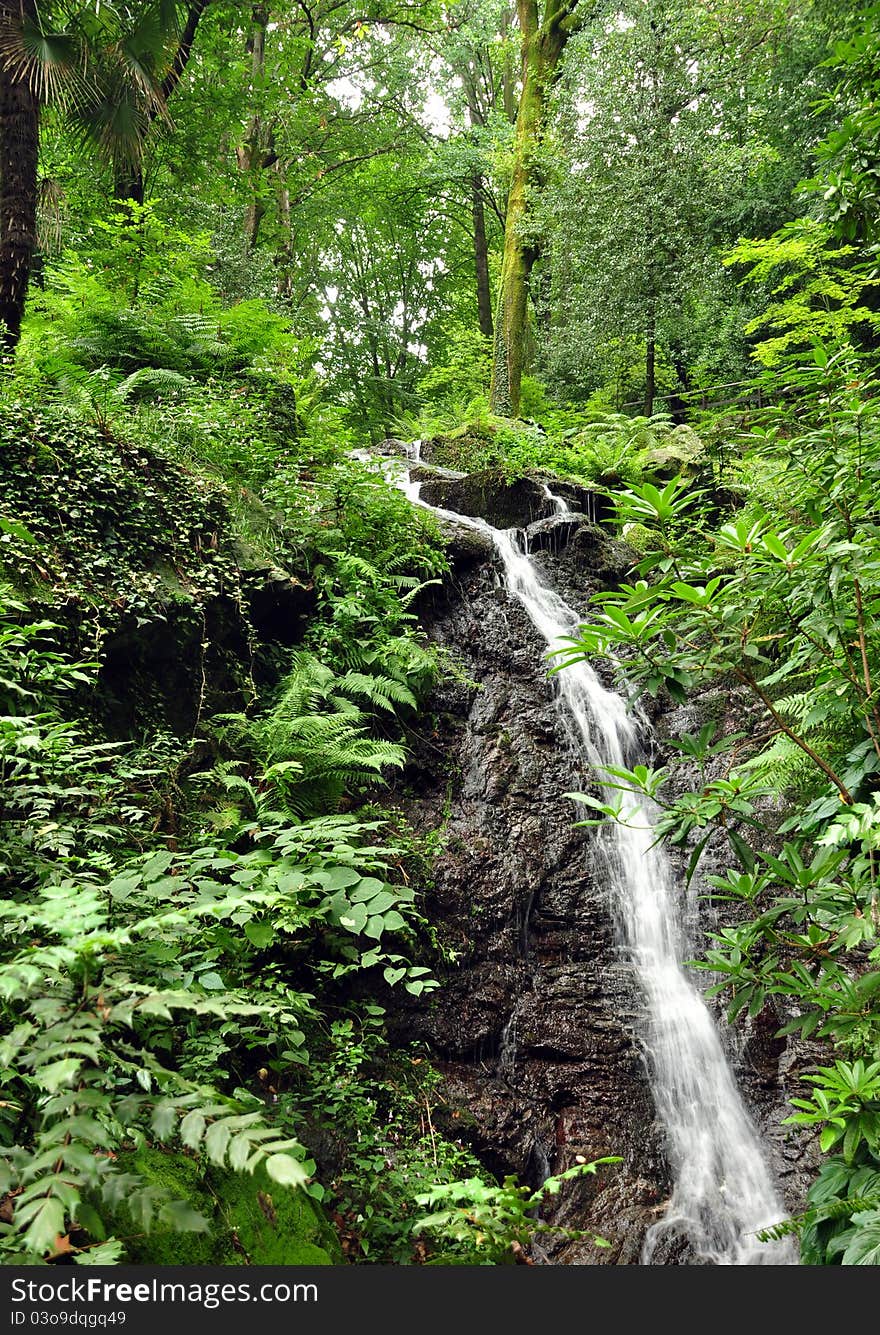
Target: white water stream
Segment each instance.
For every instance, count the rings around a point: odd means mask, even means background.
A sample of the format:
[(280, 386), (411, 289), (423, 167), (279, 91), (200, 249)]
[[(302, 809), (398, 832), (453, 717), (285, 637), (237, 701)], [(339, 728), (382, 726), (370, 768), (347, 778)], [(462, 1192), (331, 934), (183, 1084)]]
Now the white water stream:
[[(673, 1181), (673, 1193), (662, 1218), (647, 1233), (641, 1260), (649, 1265), (664, 1233), (686, 1238), (693, 1255), (703, 1263), (737, 1265), (791, 1264), (796, 1261), (790, 1243), (760, 1244), (755, 1232), (786, 1217), (755, 1130), (739, 1093), (712, 1016), (683, 963), (689, 954), (672, 868), (661, 845), (653, 846), (652, 812), (643, 799), (620, 789), (606, 789), (606, 799), (621, 808), (621, 821), (607, 826), (600, 844), (618, 933), (646, 999), (641, 1039), (659, 1121), (664, 1129)], [(601, 783), (603, 767), (632, 767), (642, 756), (637, 726), (621, 697), (605, 687), (587, 661), (566, 667), (552, 678), (574, 740)], [(506, 588), (520, 602), (551, 652), (576, 631), (580, 618), (540, 577), (535, 564), (522, 549), (516, 529), (498, 530), (481, 520), (428, 506), (438, 515), (490, 536), (502, 563)], [(405, 469), (395, 480), (414, 503), (425, 505)], [(570, 512), (565, 502), (547, 489), (546, 495), (559, 515)], [(418, 441), (411, 462), (418, 462)]]

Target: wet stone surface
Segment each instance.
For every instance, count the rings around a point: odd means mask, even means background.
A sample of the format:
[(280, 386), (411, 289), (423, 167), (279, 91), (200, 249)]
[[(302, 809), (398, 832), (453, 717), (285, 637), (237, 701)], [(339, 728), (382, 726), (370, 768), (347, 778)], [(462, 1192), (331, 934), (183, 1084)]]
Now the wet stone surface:
[[(442, 975), (443, 988), (422, 1001), (405, 1004), (394, 1020), (400, 1038), (426, 1040), (445, 1079), (446, 1131), (471, 1143), (491, 1171), (516, 1174), (533, 1185), (581, 1160), (619, 1154), (624, 1161), (570, 1184), (545, 1217), (570, 1227), (595, 1230), (611, 1244), (601, 1250), (588, 1241), (543, 1242), (538, 1258), (554, 1264), (637, 1264), (645, 1231), (659, 1217), (671, 1190), (664, 1144), (637, 1039), (643, 1002), (637, 982), (619, 947), (600, 864), (593, 854), (594, 831), (574, 828), (579, 812), (563, 793), (591, 790), (591, 780), (571, 746), (546, 675), (543, 642), (520, 605), (504, 591), (495, 561), (469, 558), (419, 608), (428, 635), (454, 655), (461, 676), (438, 686), (427, 710), (433, 726), (412, 739), (413, 759), (399, 786), (397, 803), (418, 831), (442, 831), (427, 914), (456, 960)], [(729, 1045), (740, 1088), (767, 1144), (789, 1209), (800, 1206), (814, 1155), (811, 1144), (779, 1124), (803, 1053), (773, 1036), (780, 1020), (768, 1012)], [(567, 525), (566, 542), (537, 556), (543, 574), (575, 608), (586, 610), (591, 592), (624, 579), (633, 555), (593, 525)], [(722, 700), (695, 701), (685, 716), (657, 710), (658, 758), (665, 738), (692, 729), (692, 714), (720, 710), (723, 726), (733, 728), (738, 701), (728, 691)], [(693, 1263), (672, 1246), (655, 1263)]]

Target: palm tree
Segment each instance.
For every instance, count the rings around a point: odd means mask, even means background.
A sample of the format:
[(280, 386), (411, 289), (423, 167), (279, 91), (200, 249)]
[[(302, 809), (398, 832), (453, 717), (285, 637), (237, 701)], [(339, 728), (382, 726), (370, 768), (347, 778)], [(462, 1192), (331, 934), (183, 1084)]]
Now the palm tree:
[(0, 126), (0, 351), (13, 352), (18, 340), (36, 239), (40, 99), (26, 68), (22, 63), (9, 59), (10, 41), (26, 24), (37, 24), (36, 0), (0, 0)]
[(76, 15), (53, 13), (52, 0), (0, 0), (0, 353), (13, 354), (18, 342), (36, 240), (40, 108), (49, 101), (59, 104), (83, 140), (112, 162), (117, 195), (143, 202), (142, 160), (153, 124), (168, 121), (167, 102), (185, 72), (200, 18), (212, 0), (151, 0), (114, 6), (89, 2)]

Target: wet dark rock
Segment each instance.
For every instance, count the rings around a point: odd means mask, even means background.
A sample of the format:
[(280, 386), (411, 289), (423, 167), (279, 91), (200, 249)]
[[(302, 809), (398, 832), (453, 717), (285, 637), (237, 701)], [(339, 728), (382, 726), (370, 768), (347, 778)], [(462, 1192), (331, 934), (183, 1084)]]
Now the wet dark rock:
[(489, 561), (493, 558), (494, 550), (491, 538), (486, 534), (452, 520), (440, 519), (439, 525), (446, 547), (447, 555), (454, 571), (460, 571)]
[(389, 437), (371, 448), (371, 453), (388, 457), (407, 457), (409, 447), (406, 441), (398, 438)]
[(311, 581), (303, 582), (289, 572), (273, 567), (244, 572), (242, 580), (248, 603), (249, 614), (254, 627), (261, 639), (287, 646), (294, 646), (302, 641), (309, 617), (313, 614), (317, 603), (317, 594)]
[(606, 531), (594, 525), (582, 525), (573, 536), (571, 541), (560, 554), (559, 572), (556, 576), (556, 582), (572, 581), (577, 589), (587, 591), (589, 586), (585, 586), (581, 577), (584, 573), (588, 573), (594, 581), (605, 587), (613, 587), (627, 579), (638, 557), (629, 545), (608, 535)]
[(428, 504), (469, 516), (483, 519), (492, 526), (503, 529), (511, 527), (526, 528), (538, 521), (551, 519), (573, 521), (569, 516), (558, 515), (553, 502), (547, 495), (547, 485), (567, 503), (580, 522), (599, 523), (610, 514), (610, 506), (604, 497), (576, 484), (559, 482), (548, 475), (530, 474), (510, 480), (498, 469), (488, 469), (459, 476), (449, 476), (446, 469), (441, 476), (430, 465), (427, 470), (415, 471), (416, 480), (422, 480), (421, 496)]
[(525, 532), (529, 553), (545, 550), (557, 553), (570, 542), (583, 525), (584, 521), (580, 516), (552, 515), (547, 518), (539, 520), (529, 525)]
[(455, 480), (461, 479), (465, 474), (457, 470), (429, 464), (420, 463), (410, 468), (410, 479), (415, 482), (450, 479)]
[(573, 482), (559, 480), (547, 474), (543, 479), (554, 494), (558, 496), (576, 513), (586, 517), (592, 524), (603, 524), (610, 520), (614, 512), (614, 508), (609, 498), (602, 493)]
[[(401, 783), (398, 804), (418, 832), (438, 831), (441, 845), (426, 911), (453, 963), (443, 970), (443, 988), (425, 1001), (406, 1001), (392, 1021), (401, 1039), (426, 1041), (444, 1078), (446, 1132), (472, 1145), (491, 1172), (516, 1174), (532, 1185), (583, 1160), (618, 1154), (624, 1161), (575, 1182), (546, 1208), (546, 1218), (571, 1228), (594, 1230), (612, 1245), (601, 1250), (588, 1240), (542, 1241), (543, 1259), (553, 1264), (637, 1264), (646, 1230), (661, 1216), (670, 1191), (669, 1167), (638, 1040), (643, 1001), (638, 984), (619, 946), (593, 833), (575, 828), (577, 814), (563, 793), (590, 790), (594, 780), (571, 747), (545, 668), (544, 645), (520, 604), (502, 588), (490, 544), (476, 544), (440, 589), (428, 590), (421, 607), (421, 622), (458, 664), (456, 676), (439, 683), (429, 704), (432, 727), (413, 739), (413, 760)], [(812, 1141), (780, 1124), (804, 1060), (796, 1045), (774, 1037), (780, 1018), (769, 1011), (729, 1044), (740, 1087), (767, 1145), (788, 1209), (800, 1209), (815, 1152)], [(628, 576), (635, 553), (596, 526), (564, 516), (555, 525), (544, 517), (535, 528), (540, 569), (572, 605), (586, 614), (591, 594)], [(669, 702), (658, 705), (656, 763), (662, 763), (668, 741), (713, 716), (726, 731), (749, 726), (748, 703), (723, 685), (680, 710)], [(533, 489), (519, 489), (512, 498), (496, 488), (491, 520), (517, 522), (538, 499)], [(445, 493), (445, 504), (478, 503), (491, 486), (480, 474), (475, 485)], [(655, 1263), (694, 1264), (694, 1260), (672, 1239)], [(557, 551), (543, 537), (559, 531)]]
[[(574, 827), (575, 809), (562, 795), (592, 782), (571, 750), (542, 665), (543, 645), (522, 608), (499, 587), (491, 565), (473, 568), (437, 596), (426, 616), (431, 635), (457, 656), (471, 687), (441, 685), (432, 702), (435, 724), (429, 745), (417, 750), (410, 782), (420, 797), (399, 803), (418, 829), (442, 828), (442, 851), (434, 867), (434, 888), (428, 911), (447, 948), (458, 957), (431, 1003), (398, 1017), (403, 1035), (428, 1041), (443, 1071), (455, 1132), (470, 1142), (494, 1171), (515, 1172), (533, 1183), (584, 1158), (622, 1153), (627, 1165), (616, 1169), (615, 1204), (638, 1217), (648, 1181), (654, 1191), (667, 1190), (662, 1148), (633, 1026), (641, 1001), (630, 969), (621, 959), (606, 900), (603, 873), (591, 856), (589, 835)], [(608, 1255), (624, 1244), (621, 1233)]]
[(300, 643), (317, 600), (313, 586), (276, 567), (263, 567), (241, 572), (242, 598), (222, 593), (198, 602), (185, 596), (119, 615), (104, 640), (96, 701), (102, 722), (112, 737), (132, 737), (159, 727), (180, 736), (191, 736), (200, 718), (244, 709), (252, 696), (254, 676), (264, 685), (273, 685), (285, 668), (284, 648)]
[(421, 496), (428, 504), (469, 516), (482, 518), (496, 528), (523, 527), (535, 519), (553, 514), (553, 505), (547, 498), (540, 482), (530, 477), (508, 481), (500, 471), (490, 469), (469, 474), (462, 478), (444, 478), (428, 480), (422, 484)]

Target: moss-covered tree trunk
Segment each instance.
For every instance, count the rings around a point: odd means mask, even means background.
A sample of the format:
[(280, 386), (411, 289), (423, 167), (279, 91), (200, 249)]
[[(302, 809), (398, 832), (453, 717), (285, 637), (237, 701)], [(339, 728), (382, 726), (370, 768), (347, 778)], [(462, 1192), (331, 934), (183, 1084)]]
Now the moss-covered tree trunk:
[(656, 305), (655, 298), (651, 296), (648, 303), (646, 330), (645, 389), (645, 400), (644, 413), (647, 418), (653, 415), (656, 392)]
[(537, 0), (518, 0), (517, 8), (522, 42), (522, 81), (516, 121), (513, 169), (507, 204), (501, 279), (496, 311), (490, 407), (497, 415), (518, 416), (521, 382), (528, 331), (528, 298), (529, 280), (536, 253), (526, 238), (525, 230), (535, 154), (540, 141), (548, 92), (558, 71), (561, 55), (575, 24), (573, 13), (579, 0), (545, 0), (543, 18)]

